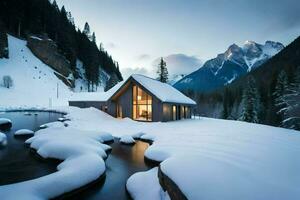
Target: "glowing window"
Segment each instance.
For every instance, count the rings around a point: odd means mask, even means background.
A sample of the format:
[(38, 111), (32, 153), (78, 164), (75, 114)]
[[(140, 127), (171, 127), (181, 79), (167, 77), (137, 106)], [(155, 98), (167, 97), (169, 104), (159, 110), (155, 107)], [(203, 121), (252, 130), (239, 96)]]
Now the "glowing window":
[(135, 120), (148, 121), (152, 121), (152, 96), (151, 96), (146, 92), (139, 87), (135, 85), (133, 87), (133, 119)]

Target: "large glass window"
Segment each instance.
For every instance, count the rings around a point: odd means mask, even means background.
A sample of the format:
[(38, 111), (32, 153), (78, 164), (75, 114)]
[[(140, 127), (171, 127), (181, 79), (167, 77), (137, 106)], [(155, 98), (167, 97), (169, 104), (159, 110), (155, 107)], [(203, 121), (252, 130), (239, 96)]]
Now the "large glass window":
[(148, 121), (152, 121), (152, 96), (151, 96), (146, 92), (139, 87), (135, 85), (133, 87), (133, 119), (135, 120)]

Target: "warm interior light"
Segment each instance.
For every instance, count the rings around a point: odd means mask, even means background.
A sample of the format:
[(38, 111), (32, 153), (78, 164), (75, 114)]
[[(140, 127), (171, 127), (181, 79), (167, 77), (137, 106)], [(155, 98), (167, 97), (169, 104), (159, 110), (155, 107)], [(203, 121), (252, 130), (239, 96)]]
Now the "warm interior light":
[(137, 99), (140, 100), (143, 98), (141, 96), (137, 96)]

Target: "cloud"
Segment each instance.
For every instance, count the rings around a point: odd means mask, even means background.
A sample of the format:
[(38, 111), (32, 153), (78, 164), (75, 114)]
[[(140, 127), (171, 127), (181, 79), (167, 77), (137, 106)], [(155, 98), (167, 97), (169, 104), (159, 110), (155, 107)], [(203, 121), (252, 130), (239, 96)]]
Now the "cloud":
[[(190, 73), (200, 68), (202, 64), (203, 64), (201, 60), (195, 56), (190, 56), (183, 54), (172, 54), (165, 57), (164, 56), (164, 61), (165, 59), (167, 65), (168, 71), (170, 75), (171, 76), (184, 74), (185, 75)], [(156, 68), (161, 58), (158, 58), (154, 60), (152, 64)]]
[(139, 61), (143, 61), (148, 60), (152, 57), (148, 54), (142, 54), (138, 56), (137, 55), (137, 60)]
[(127, 79), (130, 75), (135, 74), (142, 74), (148, 76), (150, 76), (151, 75), (149, 71), (146, 68), (142, 67), (138, 67), (132, 68), (129, 67), (121, 69), (121, 72), (124, 79)]
[(113, 49), (117, 48), (117, 45), (114, 43), (112, 42), (110, 42), (106, 44), (105, 47), (105, 48), (109, 49)]

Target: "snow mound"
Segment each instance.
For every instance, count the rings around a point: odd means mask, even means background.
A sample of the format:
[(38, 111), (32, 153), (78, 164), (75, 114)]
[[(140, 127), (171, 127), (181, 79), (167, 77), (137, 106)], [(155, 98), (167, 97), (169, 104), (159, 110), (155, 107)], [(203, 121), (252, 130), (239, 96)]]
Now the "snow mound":
[(40, 129), (44, 129), (48, 127), (47, 124), (44, 124), (39, 126)]
[(152, 134), (143, 134), (145, 135), (141, 135), (140, 139), (150, 141), (154, 141), (155, 140), (155, 136)]
[(100, 132), (99, 134), (101, 138), (103, 141), (103, 142), (107, 143), (108, 142), (113, 142), (114, 140), (114, 136), (113, 138), (112, 134), (105, 132)]
[(7, 145), (7, 137), (4, 133), (0, 132), (0, 147), (3, 147)]
[(9, 119), (5, 118), (0, 118), (0, 125), (9, 124), (11, 124), (13, 122)]
[(0, 187), (1, 198), (6, 199), (35, 199), (39, 200), (46, 199), (50, 199), (79, 188), (99, 178), (105, 171), (105, 164), (103, 158), (107, 157), (105, 150), (110, 148), (105, 145), (100, 143), (97, 139), (101, 139), (101, 134), (97, 137), (95, 133), (87, 132), (76, 129), (63, 127), (48, 127), (50, 128), (38, 130), (34, 136), (25, 142), (30, 145), (31, 148), (35, 149), (38, 154), (44, 158), (49, 158), (58, 159), (63, 161), (57, 168), (57, 172), (35, 179), (14, 184), (6, 185)]
[(158, 174), (158, 168), (156, 167), (148, 171), (135, 173), (127, 180), (126, 187), (127, 191), (129, 192), (131, 197), (136, 200), (165, 200), (170, 199), (167, 193), (164, 192), (160, 186), (157, 174)]
[(124, 135), (120, 137), (120, 142), (124, 144), (134, 144), (135, 142), (135, 141), (132, 136), (128, 135)]
[(269, 171), (273, 167), (273, 163), (267, 163), (263, 165), (253, 162), (247, 166), (246, 163), (240, 162), (233, 163), (223, 158), (223, 159), (210, 156), (192, 156), (186, 155), (184, 156), (172, 157), (162, 162), (161, 165), (162, 172), (175, 182), (188, 199), (194, 200), (201, 199), (241, 199), (250, 200), (254, 199), (258, 200), (271, 199), (298, 199), (300, 192), (298, 185), (290, 185), (295, 179), (291, 177), (287, 179), (283, 176), (290, 174), (292, 172), (283, 171), (279, 168), (276, 174)]
[(133, 138), (136, 139), (141, 139), (142, 136), (146, 134), (147, 133), (142, 132), (138, 132), (138, 133), (132, 135)]
[(21, 129), (17, 131), (13, 134), (16, 136), (25, 135), (34, 135), (34, 131), (27, 129)]

